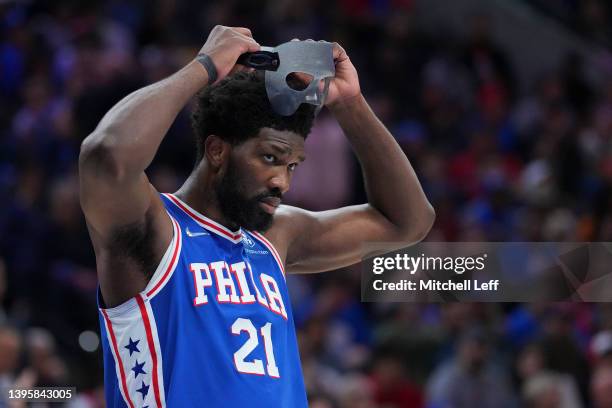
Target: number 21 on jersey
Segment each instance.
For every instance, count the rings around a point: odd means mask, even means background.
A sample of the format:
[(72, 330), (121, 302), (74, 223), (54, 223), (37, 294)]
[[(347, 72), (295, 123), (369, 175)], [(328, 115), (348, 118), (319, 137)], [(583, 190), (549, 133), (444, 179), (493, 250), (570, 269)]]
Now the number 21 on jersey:
[[(276, 364), (271, 336), (271, 332), (272, 326), (271, 322), (266, 323), (259, 332), (249, 319), (239, 318), (234, 321), (231, 327), (231, 331), (233, 335), (239, 335), (243, 332), (247, 333), (248, 337), (246, 341), (234, 354), (234, 362), (238, 371), (242, 373), (258, 375), (264, 375), (267, 373), (271, 377), (276, 378), (280, 377), (278, 368)], [(262, 360), (258, 359), (247, 360), (248, 356), (259, 344), (259, 333), (261, 334), (267, 362), (265, 369)]]

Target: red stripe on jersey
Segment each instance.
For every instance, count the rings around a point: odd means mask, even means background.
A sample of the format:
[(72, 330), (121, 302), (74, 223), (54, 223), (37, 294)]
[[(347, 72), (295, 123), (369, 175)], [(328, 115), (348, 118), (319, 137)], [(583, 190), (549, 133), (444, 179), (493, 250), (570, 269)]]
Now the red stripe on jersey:
[(272, 254), (279, 266), (284, 276), (285, 272), (283, 264), (282, 264), (280, 256), (273, 245), (272, 245), (270, 241), (261, 234), (257, 232), (253, 231), (248, 231), (250, 232), (256, 237), (270, 250)]
[(152, 374), (154, 391), (156, 402), (158, 407), (162, 407), (162, 406), (159, 388), (158, 371), (158, 364), (156, 351), (151, 328), (150, 322), (146, 308), (141, 294), (136, 297), (143, 321), (146, 333), (148, 346), (152, 357), (153, 367), (153, 372)]
[(119, 353), (116, 338), (112, 326), (112, 324), (105, 310), (101, 309), (103, 315), (106, 322), (107, 328), (110, 334), (112, 346), (114, 351), (119, 368), (121, 379), (121, 384), (123, 391), (123, 393), (130, 407), (134, 408), (134, 405), (131, 400), (128, 392), (126, 379), (123, 364)]

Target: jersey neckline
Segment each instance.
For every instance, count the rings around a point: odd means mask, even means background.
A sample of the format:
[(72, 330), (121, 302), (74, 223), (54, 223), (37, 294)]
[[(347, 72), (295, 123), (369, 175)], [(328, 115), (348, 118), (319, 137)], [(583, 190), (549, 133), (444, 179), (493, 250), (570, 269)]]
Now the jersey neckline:
[(175, 195), (168, 193), (161, 193), (166, 197), (175, 205), (181, 209), (186, 214), (204, 228), (234, 243), (241, 243), (243, 231), (241, 227), (237, 231), (233, 231), (219, 223), (207, 217), (191, 207)]

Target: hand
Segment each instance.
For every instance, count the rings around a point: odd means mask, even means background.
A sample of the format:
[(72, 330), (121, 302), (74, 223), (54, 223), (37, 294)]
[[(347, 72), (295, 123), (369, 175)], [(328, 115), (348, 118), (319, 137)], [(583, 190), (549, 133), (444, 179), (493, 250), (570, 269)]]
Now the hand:
[[(333, 57), (335, 65), (335, 76), (331, 78), (327, 97), (324, 105), (330, 108), (334, 105), (341, 103), (361, 94), (360, 86), (357, 72), (350, 60), (345, 50), (335, 41), (333, 44)], [(301, 74), (295, 74), (298, 78), (307, 83), (313, 78)], [(299, 41), (299, 39), (295, 38), (291, 41)], [(304, 41), (314, 41), (311, 38)]]
[(327, 97), (325, 103), (326, 106), (330, 108), (334, 105), (345, 102), (352, 98), (361, 94), (360, 86), (357, 71), (344, 49), (337, 43), (337, 42), (333, 42), (333, 55), (335, 66), (335, 76), (331, 80)]
[(229, 74), (241, 69), (241, 66), (235, 64), (240, 55), (247, 52), (254, 52), (260, 50), (260, 46), (253, 38), (251, 32), (248, 28), (238, 27), (229, 27), (217, 25), (213, 28), (199, 53), (205, 53), (211, 58), (217, 70), (218, 77), (217, 81), (221, 80)]

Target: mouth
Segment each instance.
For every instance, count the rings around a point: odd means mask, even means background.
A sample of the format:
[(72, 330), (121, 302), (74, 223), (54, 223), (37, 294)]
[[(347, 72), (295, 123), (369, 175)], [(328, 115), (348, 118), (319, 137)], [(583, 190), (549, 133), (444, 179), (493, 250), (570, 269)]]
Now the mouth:
[(270, 214), (272, 214), (275, 212), (281, 201), (280, 198), (276, 197), (266, 197), (262, 199), (261, 199), (259, 203), (261, 208), (266, 212)]

